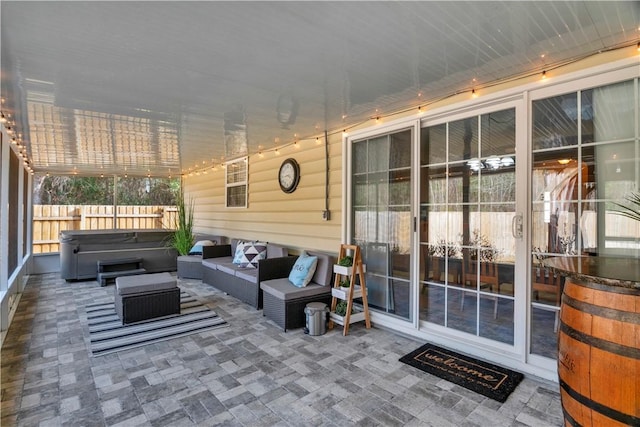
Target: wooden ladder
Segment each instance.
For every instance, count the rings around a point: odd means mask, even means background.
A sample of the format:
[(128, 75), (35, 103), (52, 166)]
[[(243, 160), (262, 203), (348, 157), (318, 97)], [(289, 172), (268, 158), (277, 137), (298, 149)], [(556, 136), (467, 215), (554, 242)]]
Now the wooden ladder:
[[(331, 313), (334, 313), (339, 299), (347, 301), (346, 313), (342, 321), (343, 329), (343, 336), (348, 335), (349, 325), (358, 321), (364, 320), (367, 329), (371, 327), (367, 298), (367, 294), (363, 263), (362, 262), (360, 247), (356, 245), (342, 244), (339, 251), (338, 261), (352, 252), (353, 263), (350, 271), (350, 275), (336, 272), (332, 292)], [(356, 315), (361, 317), (363, 314), (363, 318), (352, 318), (353, 300), (356, 298), (362, 298), (363, 311), (362, 314), (358, 313)], [(349, 277), (350, 285), (347, 292), (342, 291), (340, 284), (343, 277)], [(331, 317), (329, 323), (329, 329), (333, 328), (333, 322), (340, 323), (336, 317)], [(356, 291), (356, 283), (361, 287)]]

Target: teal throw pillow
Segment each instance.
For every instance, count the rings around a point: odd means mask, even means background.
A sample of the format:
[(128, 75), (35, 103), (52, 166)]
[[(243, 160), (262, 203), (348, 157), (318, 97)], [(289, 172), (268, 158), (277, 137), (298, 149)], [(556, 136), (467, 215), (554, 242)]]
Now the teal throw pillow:
[(288, 279), (295, 287), (304, 287), (309, 284), (316, 270), (318, 258), (315, 256), (310, 256), (304, 250), (296, 261), (291, 271)]
[(189, 252), (189, 255), (202, 255), (203, 250), (203, 246), (214, 246), (217, 244), (216, 243), (210, 240), (202, 240), (197, 242), (196, 242)]

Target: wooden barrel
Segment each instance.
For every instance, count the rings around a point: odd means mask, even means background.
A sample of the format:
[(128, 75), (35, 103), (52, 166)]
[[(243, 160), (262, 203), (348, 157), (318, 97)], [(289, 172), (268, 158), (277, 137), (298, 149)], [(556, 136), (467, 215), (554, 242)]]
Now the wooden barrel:
[(562, 407), (566, 426), (640, 426), (640, 290), (626, 287), (579, 281), (567, 277), (562, 298), (560, 317), (558, 369)]

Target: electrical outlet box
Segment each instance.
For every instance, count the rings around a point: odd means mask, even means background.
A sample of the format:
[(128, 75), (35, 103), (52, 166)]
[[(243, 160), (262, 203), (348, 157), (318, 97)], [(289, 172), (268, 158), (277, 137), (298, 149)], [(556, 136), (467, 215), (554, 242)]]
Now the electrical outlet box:
[(330, 211), (328, 210), (324, 210), (322, 214), (322, 218), (325, 222), (326, 221), (330, 220)]

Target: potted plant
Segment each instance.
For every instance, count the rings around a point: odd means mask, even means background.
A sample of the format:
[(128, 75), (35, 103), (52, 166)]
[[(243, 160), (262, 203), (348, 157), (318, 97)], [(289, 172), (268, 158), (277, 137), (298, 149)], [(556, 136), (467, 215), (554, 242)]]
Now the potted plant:
[(334, 273), (348, 276), (351, 274), (351, 270), (353, 263), (353, 258), (350, 256), (345, 256), (340, 258), (336, 264), (334, 264)]
[(193, 200), (185, 201), (182, 191), (176, 199), (177, 215), (175, 223), (175, 230), (168, 245), (177, 251), (179, 255), (187, 255), (194, 244), (193, 227)]
[[(344, 325), (346, 313), (348, 305), (347, 300), (340, 300), (337, 304), (334, 312), (330, 312), (330, 319), (334, 322), (340, 325)], [(355, 310), (352, 305), (352, 308), (349, 323), (353, 323), (364, 320), (364, 312)]]
[[(341, 300), (337, 303), (336, 307), (335, 312), (337, 316), (343, 317), (346, 315), (347, 305), (347, 301), (343, 300)], [(352, 315), (353, 313), (353, 308), (352, 310)]]

